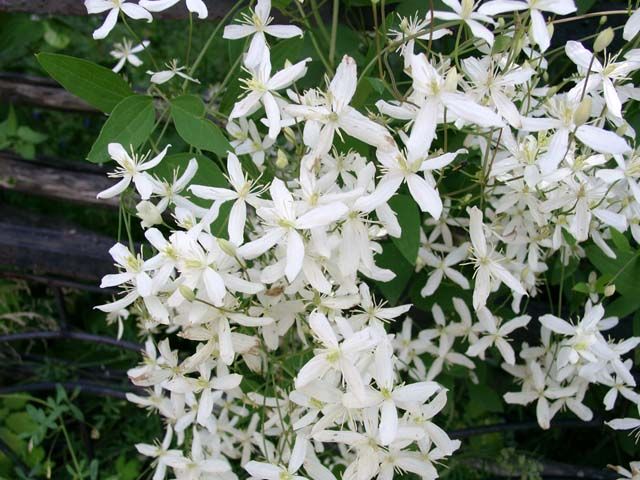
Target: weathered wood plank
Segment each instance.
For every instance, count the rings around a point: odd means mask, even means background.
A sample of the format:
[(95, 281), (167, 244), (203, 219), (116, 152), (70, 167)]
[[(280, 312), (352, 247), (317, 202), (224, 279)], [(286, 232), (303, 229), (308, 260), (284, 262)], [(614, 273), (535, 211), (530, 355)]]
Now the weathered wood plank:
[[(67, 15), (84, 16), (88, 14), (82, 0), (0, 0), (0, 11), (60, 15)], [(224, 17), (227, 13), (237, 2), (237, 0), (204, 0), (207, 5), (209, 12), (208, 20), (216, 20)], [(179, 2), (178, 4), (164, 12), (160, 13), (154, 13), (154, 17), (165, 19), (181, 19), (188, 18), (189, 15), (184, 2)]]
[(48, 82), (44, 78), (18, 75), (12, 75), (0, 73), (0, 101), (9, 103), (33, 105), (39, 107), (78, 112), (97, 112), (96, 109), (79, 98), (52, 83)]
[(74, 279), (97, 284), (101, 277), (116, 270), (108, 253), (109, 248), (115, 243), (113, 239), (65, 224), (57, 220), (13, 210), (0, 205), (0, 270), (13, 270)]
[(35, 160), (37, 161), (28, 161), (20, 159), (14, 155), (6, 152), (0, 152), (0, 189), (14, 190), (25, 193), (58, 199), (115, 208), (118, 206), (118, 198), (100, 200), (96, 198), (97, 193), (113, 185), (114, 181), (106, 177), (106, 172), (100, 168), (93, 168), (83, 163), (74, 166), (71, 162)]

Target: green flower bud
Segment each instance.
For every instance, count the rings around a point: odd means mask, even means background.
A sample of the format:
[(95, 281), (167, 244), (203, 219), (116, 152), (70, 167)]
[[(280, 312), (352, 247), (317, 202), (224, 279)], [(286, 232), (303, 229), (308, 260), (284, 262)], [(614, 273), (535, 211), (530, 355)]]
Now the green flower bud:
[(574, 123), (578, 126), (584, 124), (590, 118), (592, 105), (591, 98), (587, 96), (583, 99), (578, 107), (574, 113)]
[(289, 163), (287, 155), (282, 149), (278, 149), (277, 154), (277, 158), (275, 163), (277, 168), (282, 169), (286, 168), (287, 167)]
[(195, 297), (195, 292), (191, 289), (184, 285), (181, 285), (178, 287), (180, 292), (182, 295), (186, 300), (191, 302), (195, 300), (196, 296)]
[(610, 27), (601, 32), (596, 38), (595, 42), (593, 47), (594, 53), (600, 52), (606, 49), (610, 45), (614, 38), (615, 34), (612, 28)]

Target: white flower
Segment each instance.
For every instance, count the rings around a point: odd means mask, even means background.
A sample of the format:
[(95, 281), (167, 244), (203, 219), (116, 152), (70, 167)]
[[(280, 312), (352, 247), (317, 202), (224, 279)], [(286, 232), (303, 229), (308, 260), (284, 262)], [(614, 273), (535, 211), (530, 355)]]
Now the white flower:
[(153, 180), (146, 171), (158, 165), (165, 156), (168, 149), (171, 145), (167, 145), (159, 154), (148, 161), (148, 154), (140, 157), (133, 153), (129, 155), (121, 144), (111, 142), (108, 146), (109, 155), (118, 165), (115, 171), (108, 175), (113, 178), (122, 178), (119, 182), (113, 186), (99, 193), (96, 197), (102, 199), (114, 197), (121, 193), (133, 182), (138, 192), (143, 200), (148, 200), (153, 192), (154, 186)]
[(118, 60), (117, 64), (111, 69), (116, 73), (121, 71), (124, 66), (127, 62), (136, 67), (142, 66), (143, 62), (136, 54), (145, 50), (150, 44), (150, 42), (146, 40), (137, 46), (133, 46), (130, 40), (126, 38), (123, 38), (122, 42), (114, 44), (114, 48), (110, 53), (111, 56)]
[(494, 35), (486, 28), (480, 22), (493, 24), (493, 20), (488, 16), (480, 11), (475, 11), (477, 7), (473, 0), (462, 0), (461, 2), (457, 0), (442, 0), (444, 4), (453, 10), (453, 12), (435, 11), (433, 13), (434, 17), (442, 20), (449, 21), (459, 20), (466, 24), (475, 36), (484, 40), (491, 46), (494, 41)]
[(515, 365), (515, 353), (513, 349), (509, 344), (506, 337), (516, 329), (521, 328), (527, 325), (532, 318), (527, 315), (519, 316), (503, 324), (491, 314), (487, 308), (482, 307), (477, 310), (477, 314), (480, 324), (480, 331), (485, 335), (471, 344), (468, 349), (466, 354), (470, 356), (479, 356), (483, 354), (487, 348), (493, 345), (497, 347), (505, 362), (510, 365)]
[(478, 10), (479, 13), (491, 16), (501, 13), (515, 11), (528, 10), (531, 18), (531, 25), (530, 32), (535, 43), (540, 47), (540, 51), (544, 52), (548, 49), (551, 39), (544, 17), (541, 12), (545, 11), (560, 15), (567, 15), (576, 11), (577, 9), (573, 0), (527, 0), (523, 1), (515, 0), (494, 0), (483, 4)]
[(414, 411), (423, 405), (430, 397), (442, 388), (436, 382), (418, 382), (402, 386), (396, 385), (391, 346), (388, 341), (383, 341), (376, 347), (373, 376), (376, 382), (377, 390), (369, 388), (360, 399), (357, 392), (351, 400), (347, 395), (343, 401), (348, 407), (354, 407), (363, 408), (375, 406), (380, 409), (380, 421), (379, 428), (380, 444), (385, 446), (391, 444), (396, 438), (398, 431), (398, 417), (397, 408)]
[(590, 92), (598, 87), (602, 86), (605, 100), (609, 112), (616, 117), (621, 118), (621, 114), (622, 103), (615, 87), (614, 82), (625, 79), (630, 72), (637, 69), (638, 65), (628, 61), (618, 62), (614, 62), (615, 57), (608, 60), (604, 65), (595, 57), (595, 53), (589, 52), (580, 42), (572, 41), (568, 41), (565, 47), (565, 51), (567, 55), (579, 68), (581, 72), (590, 72), (588, 77), (578, 82), (572, 91), (577, 93)]
[(153, 480), (164, 480), (166, 473), (167, 465), (172, 457), (174, 459), (182, 457), (182, 451), (177, 449), (170, 449), (173, 436), (173, 430), (171, 426), (167, 426), (167, 430), (161, 444), (157, 445), (152, 445), (140, 443), (135, 445), (135, 447), (139, 453), (145, 456), (154, 458), (154, 463), (156, 467), (153, 477)]
[(286, 262), (285, 273), (289, 281), (293, 281), (302, 268), (305, 248), (303, 238), (297, 230), (321, 228), (333, 223), (344, 215), (347, 211), (347, 207), (338, 202), (317, 207), (308, 211), (301, 215), (296, 212), (296, 205), (291, 194), (282, 181), (276, 178), (272, 182), (269, 190), (273, 201), (273, 207), (260, 207), (256, 212), (267, 223), (267, 229), (261, 237), (240, 247), (238, 251), (244, 258), (251, 259), (257, 257), (271, 248), (282, 239), (286, 238)]
[(133, 19), (144, 19), (148, 22), (152, 22), (152, 15), (142, 7), (136, 4), (128, 2), (127, 0), (85, 0), (84, 4), (89, 14), (97, 14), (109, 11), (102, 26), (93, 32), (93, 39), (104, 39), (111, 31), (115, 26), (120, 12)]
[(505, 260), (491, 248), (487, 244), (482, 222), (483, 216), (481, 211), (477, 207), (473, 207), (468, 210), (470, 222), (469, 226), (470, 230), (470, 236), (473, 247), (473, 261), (475, 265), (475, 283), (473, 295), (473, 305), (476, 310), (485, 305), (492, 287), (492, 282), (503, 283), (515, 293), (522, 295), (527, 294), (519, 281), (500, 263)]
[(258, 207), (260, 203), (259, 193), (255, 193), (254, 182), (250, 181), (247, 176), (243, 173), (241, 165), (238, 159), (234, 154), (229, 152), (227, 162), (228, 180), (234, 190), (200, 185), (193, 185), (188, 189), (198, 197), (216, 201), (221, 203), (226, 201), (235, 200), (229, 216), (228, 225), (229, 240), (237, 246), (243, 243), (246, 218), (246, 205), (248, 204), (254, 207)]
[(289, 461), (287, 466), (278, 466), (266, 463), (251, 461), (244, 465), (244, 468), (253, 478), (263, 480), (305, 480), (305, 477), (296, 474), (305, 460), (308, 441), (301, 435), (297, 435), (290, 457)]
[(614, 354), (607, 344), (599, 329), (599, 323), (603, 318), (605, 311), (601, 304), (591, 307), (587, 306), (584, 317), (576, 326), (550, 314), (543, 315), (539, 320), (548, 329), (559, 334), (570, 337), (563, 341), (563, 347), (558, 354), (558, 366), (562, 367), (568, 363), (575, 364), (582, 358), (588, 362), (596, 362), (599, 358), (608, 359), (612, 358)]
[(290, 38), (303, 35), (302, 30), (296, 26), (288, 25), (271, 25), (272, 17), (270, 17), (271, 5), (271, 0), (258, 0), (254, 9), (250, 11), (250, 14), (244, 14), (240, 25), (226, 25), (224, 31), (223, 38), (228, 39), (238, 39), (253, 35), (250, 46), (244, 61), (246, 66), (250, 68), (255, 67), (259, 64), (264, 55), (267, 46), (265, 34), (279, 38)]
[(557, 386), (547, 384), (547, 378), (539, 363), (532, 361), (527, 364), (527, 368), (530, 375), (528, 378), (529, 382), (523, 385), (523, 392), (510, 392), (505, 394), (504, 398), (507, 403), (525, 405), (537, 400), (536, 409), (536, 414), (538, 422), (541, 428), (546, 429), (550, 428), (550, 422), (561, 407), (561, 403), (557, 401), (550, 405), (548, 400), (555, 400), (573, 395), (575, 392), (575, 388), (561, 388)]
[[(169, 9), (181, 0), (140, 0), (139, 5), (151, 12), (160, 12)], [(200, 19), (207, 18), (208, 14), (207, 6), (203, 0), (186, 0), (186, 5), (189, 12), (196, 13)]]
[(269, 137), (276, 139), (281, 129), (281, 120), (280, 109), (274, 96), (275, 92), (287, 87), (306, 74), (306, 64), (310, 58), (301, 61), (293, 65), (286, 67), (272, 76), (269, 53), (266, 49), (258, 66), (250, 71), (252, 78), (243, 80), (247, 94), (243, 99), (237, 102), (229, 115), (229, 119), (233, 119), (247, 116), (254, 112), (260, 103), (264, 108), (269, 124)]
[[(345, 55), (337, 69), (335, 75), (330, 84), (324, 100), (320, 105), (287, 105), (284, 111), (295, 117), (301, 117), (307, 120), (305, 128), (305, 143), (312, 147), (312, 157), (317, 158), (329, 152), (333, 143), (334, 135), (342, 130), (349, 135), (373, 146), (379, 147), (393, 145), (393, 140), (385, 128), (369, 119), (349, 105), (355, 93), (357, 82), (357, 67), (354, 59)], [(311, 140), (312, 144), (306, 143)]]
[(444, 258), (438, 257), (429, 251), (423, 250), (419, 253), (423, 262), (434, 269), (430, 273), (427, 281), (420, 293), (423, 297), (433, 295), (440, 285), (444, 276), (465, 290), (470, 288), (469, 282), (465, 276), (450, 267), (452, 267), (468, 257), (469, 244), (465, 243), (448, 253)]
[(334, 369), (340, 371), (346, 384), (354, 391), (356, 395), (362, 396), (364, 392), (364, 384), (360, 373), (354, 364), (355, 356), (360, 352), (371, 349), (378, 341), (372, 334), (370, 327), (365, 328), (357, 332), (340, 342), (334, 332), (326, 317), (322, 313), (314, 312), (309, 316), (309, 325), (317, 338), (324, 347), (316, 350), (315, 356), (304, 365), (298, 372), (295, 382), (296, 389), (301, 388), (315, 380), (322, 378), (329, 370)]
[(169, 69), (158, 72), (148, 71), (146, 73), (151, 76), (150, 81), (155, 84), (163, 84), (178, 76), (186, 80), (199, 84), (200, 81), (182, 72), (187, 68), (184, 66), (178, 68), (178, 61), (175, 59), (165, 65)]

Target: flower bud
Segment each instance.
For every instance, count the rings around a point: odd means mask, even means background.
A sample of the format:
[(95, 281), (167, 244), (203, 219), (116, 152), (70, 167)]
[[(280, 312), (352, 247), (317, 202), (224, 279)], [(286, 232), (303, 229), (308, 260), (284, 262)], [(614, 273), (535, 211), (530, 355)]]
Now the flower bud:
[(195, 292), (191, 289), (184, 285), (180, 285), (178, 288), (180, 292), (182, 295), (186, 300), (191, 302), (195, 300), (196, 296), (195, 297)]
[(147, 228), (162, 223), (162, 216), (160, 211), (157, 206), (150, 202), (145, 200), (140, 202), (136, 205), (136, 216), (142, 220), (142, 227)]
[(231, 257), (235, 257), (236, 255), (236, 248), (234, 244), (227, 240), (223, 238), (217, 238), (218, 245), (219, 245), (222, 251), (226, 254)]
[(582, 125), (590, 118), (592, 105), (591, 98), (587, 96), (583, 99), (578, 107), (574, 113), (574, 123), (578, 126)]
[(601, 17), (600, 18), (599, 23), (601, 26), (606, 24), (608, 19), (606, 15)]
[(606, 49), (610, 45), (613, 40), (615, 35), (613, 29), (610, 27), (599, 33), (594, 43), (593, 48), (594, 53), (600, 52)]
[(277, 158), (275, 164), (277, 168), (282, 169), (286, 168), (287, 167), (289, 163), (287, 155), (282, 149), (278, 149), (277, 154)]
[(448, 72), (446, 76), (445, 83), (445, 90), (448, 91), (452, 91), (456, 90), (458, 81), (458, 76), (457, 71), (455, 67), (452, 67)]
[(296, 144), (296, 135), (294, 131), (289, 127), (285, 127), (283, 130), (285, 138), (287, 141), (293, 144)]
[(610, 284), (605, 287), (604, 292), (605, 297), (609, 297), (613, 295), (615, 293), (616, 289), (615, 284)]

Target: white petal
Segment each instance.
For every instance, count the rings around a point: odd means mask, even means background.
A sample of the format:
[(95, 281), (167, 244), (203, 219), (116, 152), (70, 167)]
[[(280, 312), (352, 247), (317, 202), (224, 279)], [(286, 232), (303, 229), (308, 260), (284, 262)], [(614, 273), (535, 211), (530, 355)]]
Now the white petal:
[(535, 42), (539, 47), (541, 52), (545, 52), (548, 48), (551, 40), (544, 17), (538, 10), (532, 9), (530, 13), (531, 17), (531, 28), (532, 36)]
[(410, 193), (419, 206), (421, 210), (429, 213), (434, 218), (438, 220), (442, 212), (443, 205), (437, 190), (430, 186), (424, 178), (416, 174), (412, 174), (407, 177), (407, 182)]
[(97, 29), (93, 32), (93, 38), (97, 40), (106, 38), (111, 31), (115, 26), (117, 22), (119, 11), (117, 8), (112, 8), (114, 9), (110, 10), (102, 26)]
[(625, 140), (613, 132), (589, 125), (581, 125), (576, 131), (576, 137), (583, 143), (594, 150), (601, 153), (620, 154), (630, 151), (631, 149)]
[(305, 253), (303, 240), (300, 234), (294, 230), (290, 230), (286, 238), (286, 261), (285, 274), (290, 283), (293, 281), (301, 271)]

